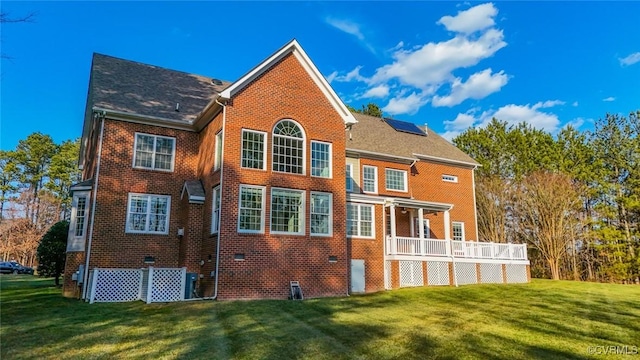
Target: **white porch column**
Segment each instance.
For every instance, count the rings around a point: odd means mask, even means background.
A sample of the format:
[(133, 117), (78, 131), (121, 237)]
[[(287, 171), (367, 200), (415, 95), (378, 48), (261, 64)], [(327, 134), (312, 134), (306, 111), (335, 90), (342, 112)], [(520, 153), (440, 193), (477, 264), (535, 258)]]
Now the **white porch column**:
[(450, 216), (449, 211), (447, 210), (445, 211), (444, 212), (444, 236), (446, 240), (451, 240), (450, 229), (451, 229)]
[(396, 228), (396, 216), (395, 205), (391, 204), (393, 205), (390, 205), (390, 226), (391, 242), (391, 246), (392, 254), (396, 254), (397, 252)]
[(418, 211), (418, 219), (419, 219), (418, 223), (419, 229), (418, 228), (419, 238), (423, 239), (425, 238), (424, 229), (424, 212), (423, 208), (419, 208)]

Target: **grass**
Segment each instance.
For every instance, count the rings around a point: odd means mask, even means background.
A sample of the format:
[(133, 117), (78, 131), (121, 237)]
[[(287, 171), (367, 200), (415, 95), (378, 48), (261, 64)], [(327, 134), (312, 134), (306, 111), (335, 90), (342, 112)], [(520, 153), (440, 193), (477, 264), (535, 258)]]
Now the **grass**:
[(116, 359), (121, 358), (176, 359), (422, 359), (499, 358), (503, 359), (602, 358), (601, 354), (588, 354), (589, 346), (627, 346), (628, 351), (640, 346), (640, 286), (536, 280), (530, 284), (416, 288), (343, 298), (316, 299), (301, 301), (247, 301), (225, 302), (202, 301), (146, 305), (141, 302), (89, 304), (76, 300), (63, 298), (51, 279), (20, 276), (0, 276), (0, 359)]

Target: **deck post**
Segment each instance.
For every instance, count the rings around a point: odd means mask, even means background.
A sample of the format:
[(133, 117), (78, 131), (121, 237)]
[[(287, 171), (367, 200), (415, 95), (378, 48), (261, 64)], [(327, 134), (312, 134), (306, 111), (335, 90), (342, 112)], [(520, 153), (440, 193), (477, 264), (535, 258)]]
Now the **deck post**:
[(397, 254), (397, 249), (396, 228), (396, 216), (395, 205), (391, 204), (389, 208), (390, 208), (390, 224), (391, 230), (390, 228), (391, 240), (391, 246), (392, 254)]

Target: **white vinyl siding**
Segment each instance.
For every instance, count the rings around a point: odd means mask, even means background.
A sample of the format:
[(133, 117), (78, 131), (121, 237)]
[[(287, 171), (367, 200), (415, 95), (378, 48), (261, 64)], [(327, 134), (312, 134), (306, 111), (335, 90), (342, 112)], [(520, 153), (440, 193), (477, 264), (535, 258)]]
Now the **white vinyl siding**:
[(363, 182), (362, 186), (363, 192), (368, 193), (377, 193), (377, 186), (378, 188), (377, 180), (377, 167), (373, 166), (369, 166), (365, 165), (363, 168)]
[(220, 186), (213, 187), (212, 196), (212, 207), (211, 230), (211, 234), (218, 233), (219, 229), (220, 202)]
[(363, 204), (347, 203), (347, 237), (375, 238), (374, 221), (374, 205)]
[(264, 233), (264, 223), (265, 215), (264, 211), (265, 207), (265, 188), (260, 186), (240, 185), (238, 217), (238, 233)]
[(313, 236), (332, 236), (332, 221), (333, 217), (332, 198), (332, 193), (311, 192), (310, 217), (310, 234)]
[(332, 145), (329, 143), (320, 142), (316, 141), (311, 141), (311, 176), (318, 177), (328, 178), (332, 178)]
[(264, 170), (266, 169), (266, 159), (265, 152), (266, 146), (265, 142), (266, 138), (266, 133), (262, 132), (248, 130), (242, 129), (242, 144), (241, 167)]
[(385, 181), (386, 189), (389, 190), (394, 191), (407, 192), (407, 171), (402, 170), (390, 169), (385, 169)]
[(175, 153), (175, 138), (139, 133), (135, 133), (133, 167), (136, 168), (166, 171), (173, 171), (174, 167)]
[(304, 204), (305, 196), (304, 191), (299, 190), (276, 188), (271, 188), (271, 221), (270, 232), (274, 234), (304, 235)]
[(128, 233), (168, 234), (169, 224), (170, 204), (171, 196), (161, 195), (139, 194), (129, 193), (128, 203), (126, 229), (127, 234)]

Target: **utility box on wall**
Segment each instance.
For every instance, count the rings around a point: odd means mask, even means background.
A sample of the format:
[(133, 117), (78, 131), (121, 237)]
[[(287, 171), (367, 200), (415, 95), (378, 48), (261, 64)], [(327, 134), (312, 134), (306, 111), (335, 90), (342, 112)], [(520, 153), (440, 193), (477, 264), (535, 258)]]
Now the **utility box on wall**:
[(185, 299), (190, 299), (196, 297), (195, 290), (198, 277), (198, 273), (186, 273), (185, 290)]

